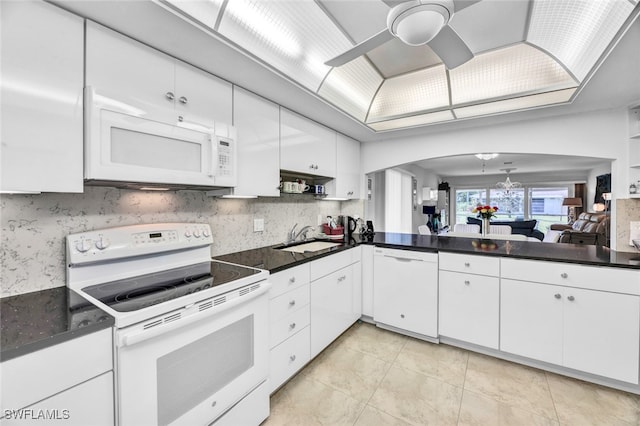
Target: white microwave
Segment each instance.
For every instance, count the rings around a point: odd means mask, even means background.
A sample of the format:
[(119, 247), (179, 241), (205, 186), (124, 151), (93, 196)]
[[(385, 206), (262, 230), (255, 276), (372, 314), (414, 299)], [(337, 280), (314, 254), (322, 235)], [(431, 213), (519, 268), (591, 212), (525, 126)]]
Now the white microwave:
[(236, 149), (233, 129), (226, 125), (220, 126), (225, 136), (217, 134), (213, 126), (186, 120), (172, 109), (141, 106), (128, 102), (121, 96), (110, 94), (92, 87), (85, 87), (85, 180), (87, 184), (147, 189), (189, 189), (231, 187), (236, 186)]

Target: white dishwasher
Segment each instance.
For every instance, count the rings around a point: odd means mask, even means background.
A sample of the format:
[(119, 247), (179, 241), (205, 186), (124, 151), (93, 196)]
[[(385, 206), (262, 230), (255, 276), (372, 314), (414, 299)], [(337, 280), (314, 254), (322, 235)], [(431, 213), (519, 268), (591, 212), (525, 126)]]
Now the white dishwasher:
[(393, 249), (376, 247), (374, 251), (374, 310), (373, 319), (383, 328), (387, 327), (399, 332), (406, 332), (432, 338), (438, 338), (438, 254), (434, 253)]

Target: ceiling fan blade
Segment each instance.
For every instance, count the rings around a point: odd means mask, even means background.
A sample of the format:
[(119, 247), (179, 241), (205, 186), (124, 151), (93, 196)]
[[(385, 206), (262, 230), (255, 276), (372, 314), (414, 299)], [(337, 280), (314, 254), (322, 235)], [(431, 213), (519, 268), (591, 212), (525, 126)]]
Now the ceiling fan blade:
[(482, 0), (454, 0), (454, 13), (456, 13), (463, 9), (468, 7)]
[(386, 28), (384, 30), (364, 41), (354, 46), (354, 47), (338, 56), (325, 62), (325, 65), (335, 67), (340, 66), (367, 53), (371, 50), (393, 39), (394, 37)]
[(473, 58), (474, 56), (466, 44), (450, 26), (445, 25), (440, 31), (428, 44), (431, 48), (440, 58), (448, 69), (453, 69), (463, 64)]

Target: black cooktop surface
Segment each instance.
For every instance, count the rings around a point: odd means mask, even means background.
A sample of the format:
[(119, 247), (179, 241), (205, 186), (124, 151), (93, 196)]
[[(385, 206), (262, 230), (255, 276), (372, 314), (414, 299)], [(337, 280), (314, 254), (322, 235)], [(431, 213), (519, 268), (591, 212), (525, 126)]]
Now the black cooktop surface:
[(200, 263), (159, 272), (98, 284), (83, 288), (84, 292), (119, 312), (130, 312), (210, 288), (218, 286), (259, 273), (259, 270), (243, 266), (224, 263), (214, 261)]

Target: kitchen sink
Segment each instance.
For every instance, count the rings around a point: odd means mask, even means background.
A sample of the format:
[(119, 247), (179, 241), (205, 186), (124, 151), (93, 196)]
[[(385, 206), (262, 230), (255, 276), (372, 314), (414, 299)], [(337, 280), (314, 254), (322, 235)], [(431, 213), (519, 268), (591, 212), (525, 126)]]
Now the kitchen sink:
[(279, 247), (280, 250), (292, 252), (297, 253), (310, 253), (338, 246), (339, 246), (343, 243), (330, 242), (324, 241), (313, 241), (305, 243), (289, 246)]

